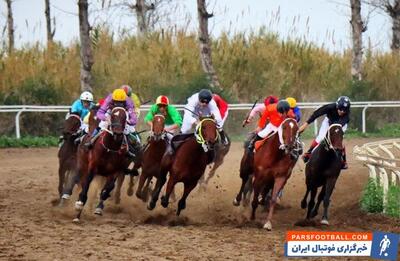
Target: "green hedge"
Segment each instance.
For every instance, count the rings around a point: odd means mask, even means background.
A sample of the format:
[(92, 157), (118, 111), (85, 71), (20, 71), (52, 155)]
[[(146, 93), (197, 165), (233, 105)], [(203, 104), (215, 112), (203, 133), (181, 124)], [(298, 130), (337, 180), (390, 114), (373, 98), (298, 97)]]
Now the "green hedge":
[(57, 146), (58, 144), (59, 138), (57, 137), (35, 137), (29, 136), (21, 137), (21, 139), (17, 139), (13, 137), (4, 136), (0, 136), (0, 148), (21, 147), (44, 147)]

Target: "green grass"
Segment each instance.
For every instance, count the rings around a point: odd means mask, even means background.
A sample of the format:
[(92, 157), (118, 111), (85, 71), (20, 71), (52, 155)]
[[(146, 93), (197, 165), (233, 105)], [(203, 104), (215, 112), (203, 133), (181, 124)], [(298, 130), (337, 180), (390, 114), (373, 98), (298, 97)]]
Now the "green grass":
[(21, 137), (21, 139), (16, 139), (15, 137), (1, 136), (0, 137), (0, 148), (26, 147), (24, 148), (31, 147), (46, 147), (57, 146), (58, 144), (58, 137), (35, 137), (29, 136)]
[(393, 185), (389, 186), (387, 197), (387, 202), (386, 213), (390, 216), (397, 218), (400, 218), (400, 187), (398, 186)]
[(384, 205), (383, 204), (383, 188), (376, 181), (376, 180), (370, 178), (363, 191), (360, 203), (361, 203), (361, 209), (362, 209), (367, 212), (374, 213), (379, 213), (383, 212)]

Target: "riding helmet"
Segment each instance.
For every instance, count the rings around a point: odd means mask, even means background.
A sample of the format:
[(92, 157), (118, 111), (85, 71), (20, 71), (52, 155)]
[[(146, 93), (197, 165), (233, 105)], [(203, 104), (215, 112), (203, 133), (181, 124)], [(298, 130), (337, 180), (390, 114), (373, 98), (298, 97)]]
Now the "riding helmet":
[(289, 104), (290, 106), (290, 108), (295, 108), (297, 106), (297, 102), (295, 98), (291, 97), (287, 97), (286, 100)]
[(92, 102), (93, 100), (93, 94), (87, 91), (84, 91), (80, 96), (80, 100), (85, 101), (87, 101)]
[(212, 97), (212, 92), (210, 90), (206, 89), (202, 89), (202, 91), (201, 89), (198, 95), (199, 97), (199, 101), (203, 102), (204, 101), (208, 103), (211, 101)]
[(290, 110), (290, 106), (289, 103), (285, 100), (280, 100), (277, 105), (277, 110), (278, 112), (284, 114), (282, 113), (286, 113)]
[(342, 111), (348, 112), (350, 109), (351, 102), (349, 98), (346, 96), (341, 96), (337, 99), (336, 104), (337, 109), (338, 109)]
[(157, 105), (167, 105), (169, 104), (169, 100), (167, 96), (161, 95), (157, 97), (156, 102)]
[(279, 99), (275, 96), (271, 95), (269, 96), (264, 99), (264, 105), (267, 106), (271, 104), (273, 104), (278, 103)]
[(125, 102), (127, 97), (127, 96), (124, 90), (120, 89), (115, 89), (112, 94), (112, 100), (114, 101), (121, 102)]

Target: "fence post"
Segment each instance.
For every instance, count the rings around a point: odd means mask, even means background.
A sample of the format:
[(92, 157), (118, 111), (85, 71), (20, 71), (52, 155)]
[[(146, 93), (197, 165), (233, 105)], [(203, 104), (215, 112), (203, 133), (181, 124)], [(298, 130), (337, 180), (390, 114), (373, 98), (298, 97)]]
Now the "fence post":
[(362, 113), (362, 133), (366, 133), (366, 111), (368, 107), (368, 105), (367, 105), (363, 108)]
[(22, 112), (23, 112), (25, 108), (24, 107), (19, 111), (18, 111), (15, 118), (16, 138), (19, 139), (20, 139), (20, 116)]

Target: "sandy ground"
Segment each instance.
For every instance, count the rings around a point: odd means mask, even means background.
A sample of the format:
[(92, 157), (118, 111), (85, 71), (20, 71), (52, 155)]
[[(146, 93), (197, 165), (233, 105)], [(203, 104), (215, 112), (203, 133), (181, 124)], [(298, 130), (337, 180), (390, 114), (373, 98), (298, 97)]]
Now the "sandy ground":
[(281, 207), (275, 213), (272, 232), (268, 232), (260, 228), (267, 214), (259, 207), (256, 223), (249, 221), (250, 208), (234, 207), (231, 203), (240, 185), (238, 173), (240, 159), (243, 151), (240, 143), (233, 144), (224, 164), (205, 192), (196, 188), (188, 198), (187, 207), (178, 219), (175, 215), (176, 203), (171, 203), (169, 209), (162, 209), (159, 204), (154, 211), (148, 211), (145, 205), (135, 197), (128, 197), (124, 185), (121, 205), (115, 205), (111, 199), (107, 201), (103, 217), (94, 216), (93, 212), (99, 190), (94, 185), (91, 190), (91, 198), (86, 207), (80, 224), (74, 224), (72, 220), (74, 216), (73, 205), (76, 195), (65, 208), (53, 207), (51, 201), (57, 197), (58, 167), (57, 148), (43, 149), (0, 149), (0, 260), (69, 260), (73, 259), (96, 260), (104, 259), (123, 260), (201, 260), (241, 259), (246, 260), (282, 260), (284, 253), (284, 237), (287, 230), (369, 231), (376, 230), (400, 232), (400, 222), (383, 216), (363, 213), (359, 210), (358, 203), (362, 189), (368, 178), (368, 170), (352, 158), (351, 152), (354, 145), (372, 141), (365, 139), (356, 139), (347, 142), (350, 169), (341, 174), (332, 199), (330, 221), (331, 227), (302, 228), (294, 226), (295, 222), (304, 217), (305, 212), (298, 206), (305, 190), (304, 179), (304, 166), (302, 162), (298, 163), (285, 189)]

